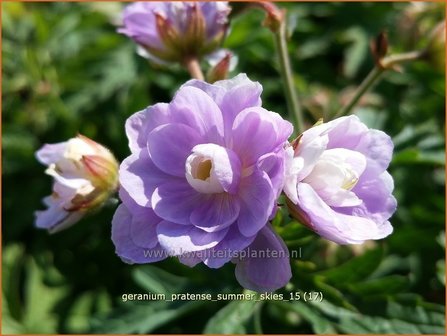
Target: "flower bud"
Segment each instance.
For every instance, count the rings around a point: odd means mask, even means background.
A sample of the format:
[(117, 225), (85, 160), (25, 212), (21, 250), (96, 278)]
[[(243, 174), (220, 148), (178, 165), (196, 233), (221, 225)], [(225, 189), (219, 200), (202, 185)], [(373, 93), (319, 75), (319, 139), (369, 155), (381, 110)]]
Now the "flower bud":
[(383, 31), (374, 39), (370, 42), (370, 48), (375, 62), (377, 67), (382, 67), (382, 59), (386, 56), (388, 49), (388, 39), (387, 32)]
[(207, 73), (206, 78), (207, 76), (207, 82), (213, 83), (219, 80), (223, 80), (227, 78), (230, 71), (234, 70), (238, 61), (238, 57), (228, 50), (222, 49), (208, 56), (207, 56), (206, 60), (211, 66)]
[(52, 233), (62, 230), (74, 224), (82, 218), (86, 213), (98, 208), (104, 204), (116, 190), (118, 186), (118, 164), (112, 153), (103, 146), (84, 136), (78, 135), (77, 137), (61, 143), (44, 145), (41, 149), (36, 152), (36, 158), (43, 164), (48, 166), (46, 173), (54, 178), (53, 193), (44, 199), (44, 203), (49, 209), (42, 211), (36, 211), (36, 226), (45, 229)]
[[(139, 53), (157, 63), (174, 62), (182, 63), (188, 58), (200, 58), (212, 52), (218, 48), (224, 39), (228, 26), (227, 22), (230, 9), (227, 2), (219, 1), (217, 2), (137, 2), (127, 6), (123, 14), (123, 27), (117, 31), (134, 40), (140, 46)], [(143, 54), (141, 48), (146, 52)]]
[(273, 32), (277, 32), (285, 21), (285, 11), (284, 9), (280, 9), (274, 4), (270, 2), (260, 2), (260, 6), (264, 9), (266, 13), (266, 17), (263, 23), (263, 25), (270, 29)]

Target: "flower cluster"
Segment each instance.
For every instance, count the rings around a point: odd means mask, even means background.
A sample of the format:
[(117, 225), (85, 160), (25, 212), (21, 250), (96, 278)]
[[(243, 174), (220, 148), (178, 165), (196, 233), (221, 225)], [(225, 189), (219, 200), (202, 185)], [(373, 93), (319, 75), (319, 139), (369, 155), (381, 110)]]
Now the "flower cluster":
[[(243, 287), (259, 291), (270, 291), (284, 286), (291, 277), (287, 248), (268, 223), (275, 214), (277, 199), (284, 188), (290, 213), (324, 237), (341, 244), (362, 242), (368, 239), (380, 239), (391, 233), (392, 229), (388, 221), (397, 206), (391, 193), (393, 186), (392, 179), (386, 171), (392, 152), (391, 139), (382, 132), (369, 129), (354, 116), (341, 118), (309, 129), (290, 145), (287, 141), (292, 132), (292, 125), (275, 113), (267, 111), (261, 107), (261, 86), (242, 74), (230, 80), (219, 81), (212, 85), (201, 81), (192, 80), (181, 87), (171, 103), (154, 105), (130, 117), (125, 125), (132, 154), (120, 165), (121, 198), (123, 202), (119, 207), (113, 220), (112, 235), (117, 254), (128, 263), (144, 263), (158, 261), (170, 255), (176, 255), (183, 264), (193, 266), (201, 262), (212, 268), (218, 268), (230, 261), (236, 262), (236, 277)], [(215, 253), (219, 251), (242, 251), (247, 248), (260, 251), (278, 251), (277, 258), (254, 257), (239, 259), (230, 253)]]
[[(157, 103), (129, 117), (125, 127), (131, 153), (119, 166), (112, 154), (102, 146), (83, 136), (58, 144), (46, 145), (36, 153), (38, 160), (48, 166), (47, 173), (55, 178), (53, 194), (44, 200), (48, 210), (36, 212), (36, 226), (54, 232), (72, 225), (88, 212), (101, 206), (118, 187), (121, 201), (112, 219), (112, 238), (118, 256), (126, 263), (152, 263), (174, 255), (182, 263), (191, 267), (201, 263), (211, 268), (219, 268), (229, 262), (235, 263), (236, 278), (243, 287), (257, 291), (273, 291), (286, 285), (292, 276), (287, 246), (275, 232), (270, 222), (276, 215), (280, 195), (284, 194), (289, 214), (324, 238), (339, 244), (359, 244), (371, 239), (383, 239), (393, 231), (389, 220), (396, 209), (393, 180), (387, 170), (393, 151), (391, 138), (381, 131), (369, 129), (355, 116), (342, 117), (310, 128), (289, 143), (294, 127), (279, 115), (262, 107), (261, 96), (262, 86), (242, 73), (229, 80), (217, 80), (226, 77), (231, 62), (229, 53), (218, 51), (219, 59), (208, 75), (208, 82), (194, 79), (181, 86), (170, 103)], [(229, 8), (227, 2), (137, 2), (126, 7), (120, 32), (130, 37), (153, 59), (160, 62), (186, 62), (188, 57), (198, 59), (215, 51), (226, 33)], [(282, 11), (269, 19), (282, 24)]]

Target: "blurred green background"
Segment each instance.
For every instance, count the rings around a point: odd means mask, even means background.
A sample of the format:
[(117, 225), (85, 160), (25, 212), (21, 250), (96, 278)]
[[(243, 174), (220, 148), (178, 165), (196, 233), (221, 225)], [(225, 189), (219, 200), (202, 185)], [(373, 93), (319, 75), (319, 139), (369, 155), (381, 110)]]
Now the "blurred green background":
[[(123, 127), (125, 118), (155, 102), (168, 102), (177, 88), (189, 77), (180, 67), (156, 68), (135, 54), (135, 46), (129, 39), (116, 33), (116, 26), (123, 3), (22, 3), (2, 2), (2, 236), (2, 333), (358, 333), (444, 333), (445, 279), (445, 140), (445, 78), (442, 53), (426, 62), (420, 61), (405, 65), (403, 73), (389, 72), (354, 111), (370, 126), (384, 130), (394, 138), (395, 152), (390, 171), (394, 178), (398, 210), (392, 219), (395, 232), (383, 241), (367, 243), (361, 246), (337, 246), (321, 239), (280, 212), (273, 224), (291, 249), (301, 249), (302, 257), (291, 261), (293, 277), (288, 286), (278, 292), (288, 297), (290, 292), (318, 291), (324, 295), (323, 302), (237, 301), (123, 302), (122, 293), (242, 293), (234, 277), (234, 267), (231, 263), (216, 271), (200, 265), (191, 269), (171, 259), (152, 265), (126, 265), (116, 256), (110, 235), (113, 207), (88, 217), (68, 230), (52, 235), (33, 227), (33, 211), (44, 208), (40, 199), (51, 192), (51, 180), (34, 157), (34, 152), (44, 144), (64, 141), (79, 132), (109, 147), (121, 161), (129, 153)], [(369, 40), (383, 30), (388, 30), (391, 52), (408, 51), (426, 46), (430, 30), (444, 18), (444, 8), (441, 3), (412, 4), (404, 3), (279, 3), (288, 9), (291, 58), (297, 87), (310, 125), (318, 118), (332, 116), (374, 65), (368, 47)], [(239, 55), (239, 64), (233, 74), (243, 72), (263, 84), (263, 106), (286, 116), (286, 107), (271, 32), (261, 26), (264, 16), (259, 10), (244, 10), (244, 4), (234, 4), (230, 33), (224, 45)]]

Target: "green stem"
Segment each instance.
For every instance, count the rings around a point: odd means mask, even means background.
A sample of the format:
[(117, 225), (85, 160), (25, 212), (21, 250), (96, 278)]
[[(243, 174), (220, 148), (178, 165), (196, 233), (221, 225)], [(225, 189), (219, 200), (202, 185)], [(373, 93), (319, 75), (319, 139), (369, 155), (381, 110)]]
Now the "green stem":
[(277, 50), (278, 50), (281, 76), (285, 87), (286, 93), (286, 97), (289, 109), (293, 115), (296, 125), (296, 129), (298, 130), (298, 134), (301, 134), (304, 130), (304, 122), (301, 108), (299, 102), (297, 93), (295, 89), (293, 77), (293, 73), (291, 68), (287, 45), (286, 36), (286, 24), (284, 19), (280, 25), (279, 29), (277, 29), (274, 33)]
[(353, 108), (358, 102), (365, 92), (367, 92), (376, 82), (386, 70), (393, 69), (393, 67), (402, 63), (415, 60), (420, 59), (424, 56), (424, 51), (411, 51), (413, 52), (403, 53), (404, 54), (391, 55), (382, 59), (379, 64), (375, 66), (363, 81), (358, 88), (351, 100), (343, 107), (336, 113), (335, 118), (343, 116), (349, 114)]
[(349, 103), (342, 108), (336, 113), (335, 118), (340, 117), (348, 114), (357, 103), (363, 95), (375, 82), (381, 75), (385, 69), (381, 67), (375, 66), (372, 70), (363, 81), (360, 85)]
[(386, 57), (382, 60), (382, 67), (386, 68), (387, 69), (391, 69), (392, 66), (405, 62), (417, 60), (423, 58), (426, 52), (425, 50), (421, 51), (413, 51), (405, 53), (393, 55)]
[(199, 63), (198, 59), (194, 57), (190, 57), (192, 58), (188, 58), (184, 61), (184, 65), (190, 74), (192, 78), (198, 79), (200, 80), (204, 80), (204, 76)]
[(261, 319), (262, 307), (262, 302), (259, 302), (254, 313), (254, 330), (256, 334), (260, 335), (264, 334), (263, 332)]

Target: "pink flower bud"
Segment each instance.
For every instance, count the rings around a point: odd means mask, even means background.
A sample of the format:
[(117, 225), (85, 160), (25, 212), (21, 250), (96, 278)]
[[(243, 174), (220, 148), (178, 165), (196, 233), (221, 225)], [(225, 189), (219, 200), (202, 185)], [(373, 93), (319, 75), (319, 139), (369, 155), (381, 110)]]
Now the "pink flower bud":
[(61, 143), (44, 145), (41, 149), (36, 152), (36, 158), (42, 163), (48, 166), (46, 173), (54, 178), (53, 193), (49, 196), (44, 198), (44, 203), (48, 208), (43, 211), (36, 211), (36, 227), (46, 229), (51, 233), (62, 230), (74, 224), (82, 218), (86, 213), (103, 205), (117, 189), (118, 183), (118, 164), (112, 153), (103, 146), (84, 136), (78, 135), (77, 137)]
[(208, 62), (211, 66), (207, 73), (207, 80), (209, 83), (213, 83), (217, 81), (226, 79), (228, 77), (228, 73), (233, 70), (236, 65), (237, 61), (237, 57), (233, 56), (232, 52), (222, 49), (207, 57)]

